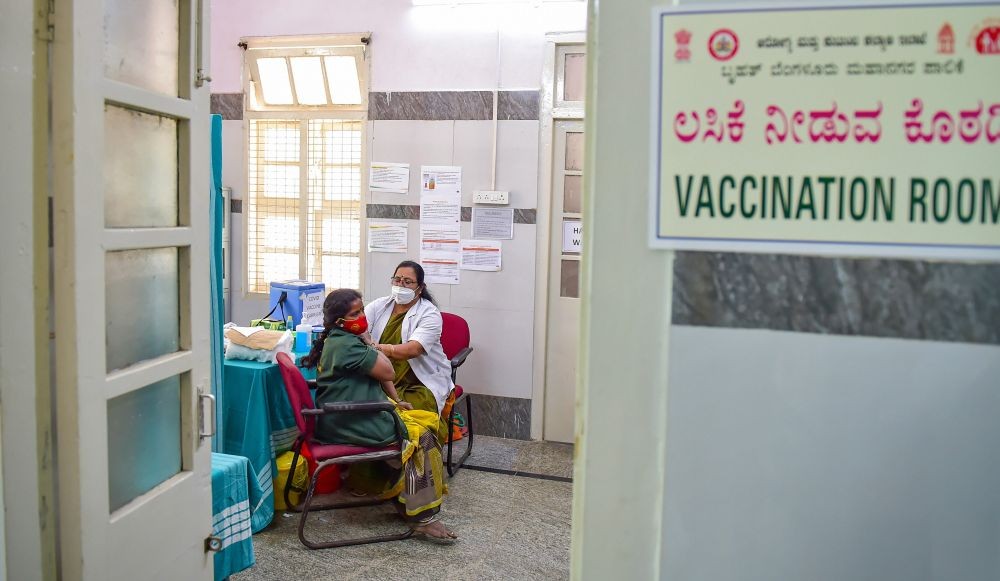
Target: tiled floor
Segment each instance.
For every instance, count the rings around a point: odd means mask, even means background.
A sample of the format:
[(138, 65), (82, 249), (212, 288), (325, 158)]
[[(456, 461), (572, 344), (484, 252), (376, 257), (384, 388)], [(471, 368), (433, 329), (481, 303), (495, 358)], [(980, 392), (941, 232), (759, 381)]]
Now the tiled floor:
[[(531, 442), (478, 436), (467, 464), (449, 483), (450, 491), (441, 510), (441, 519), (461, 537), (450, 546), (417, 539), (313, 551), (301, 546), (297, 536), (298, 514), (277, 514), (270, 527), (253, 537), (257, 564), (251, 569), (234, 576), (233, 581), (346, 579), (568, 579), (572, 483), (565, 481), (572, 476), (572, 446), (546, 442)], [(322, 512), (310, 514), (309, 529), (311, 536), (333, 535), (361, 536), (406, 530), (391, 508), (386, 506)], [(474, 467), (495, 470), (488, 473)]]

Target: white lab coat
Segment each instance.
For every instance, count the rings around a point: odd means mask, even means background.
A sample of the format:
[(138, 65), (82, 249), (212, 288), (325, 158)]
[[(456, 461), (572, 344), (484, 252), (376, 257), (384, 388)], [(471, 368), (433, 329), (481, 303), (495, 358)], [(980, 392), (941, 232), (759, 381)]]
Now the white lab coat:
[[(421, 298), (405, 315), (401, 328), (402, 343), (412, 340), (419, 342), (424, 350), (424, 354), (409, 360), (410, 366), (421, 383), (431, 391), (435, 398), (439, 414), (454, 386), (451, 377), (451, 369), (450, 362), (444, 353), (440, 340), (442, 329), (442, 317), (437, 307), (428, 300)], [(375, 299), (365, 307), (365, 314), (373, 340), (377, 343), (381, 343), (381, 336), (391, 316), (394, 303), (392, 296)]]

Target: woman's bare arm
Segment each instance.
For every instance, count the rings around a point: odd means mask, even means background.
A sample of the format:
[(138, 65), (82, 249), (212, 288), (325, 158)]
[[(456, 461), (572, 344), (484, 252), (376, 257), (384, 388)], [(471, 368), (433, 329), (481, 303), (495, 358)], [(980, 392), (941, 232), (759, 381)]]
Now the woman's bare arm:
[(411, 340), (399, 345), (389, 344), (379, 344), (375, 346), (390, 359), (399, 361), (402, 360), (408, 360), (423, 355), (425, 351), (422, 345), (417, 340)]
[(369, 373), (370, 376), (380, 382), (392, 381), (395, 376), (395, 371), (390, 360), (388, 358), (384, 353), (378, 352), (376, 362)]

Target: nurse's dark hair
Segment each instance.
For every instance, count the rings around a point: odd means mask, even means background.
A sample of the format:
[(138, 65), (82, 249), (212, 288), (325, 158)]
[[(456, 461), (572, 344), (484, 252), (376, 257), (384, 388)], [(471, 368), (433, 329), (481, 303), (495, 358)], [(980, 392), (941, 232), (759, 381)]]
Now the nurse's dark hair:
[(425, 275), (424, 270), (420, 264), (416, 262), (408, 260), (405, 260), (398, 264), (393, 275), (394, 277), (400, 268), (410, 268), (415, 271), (418, 285), (421, 292), (421, 296), (436, 305), (436, 301), (432, 296), (424, 281)]
[(362, 299), (362, 295), (355, 289), (344, 288), (335, 290), (328, 294), (323, 304), (324, 330), (314, 341), (310, 352), (301, 361), (301, 366), (307, 368), (315, 368), (322, 354), (324, 344), (332, 328), (337, 326), (337, 322), (348, 314), (353, 303), (357, 300)]

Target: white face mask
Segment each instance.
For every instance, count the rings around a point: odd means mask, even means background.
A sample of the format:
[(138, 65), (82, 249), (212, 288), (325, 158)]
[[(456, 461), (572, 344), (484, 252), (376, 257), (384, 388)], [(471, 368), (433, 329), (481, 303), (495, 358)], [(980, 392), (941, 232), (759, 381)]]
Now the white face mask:
[(391, 294), (395, 302), (402, 305), (407, 304), (413, 301), (416, 295), (415, 291), (412, 289), (393, 285), (391, 288)]

